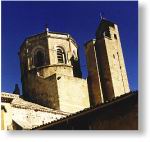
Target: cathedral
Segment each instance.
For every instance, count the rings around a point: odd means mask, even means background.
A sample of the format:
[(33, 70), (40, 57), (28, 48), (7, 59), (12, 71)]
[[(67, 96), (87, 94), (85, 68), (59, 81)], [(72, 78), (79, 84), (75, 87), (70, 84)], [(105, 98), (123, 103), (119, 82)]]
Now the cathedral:
[(22, 90), (22, 94), (20, 97), (17, 85), (13, 93), (1, 92), (1, 130), (38, 130), (36, 129), (45, 130), (89, 130), (93, 130), (138, 129), (138, 115), (137, 108), (138, 92), (134, 92), (130, 91), (122, 49), (120, 39), (118, 27), (116, 24), (108, 20), (102, 18), (96, 31), (95, 39), (91, 39), (84, 44), (87, 64), (88, 75), (86, 79), (82, 79), (82, 74), (80, 66), (80, 62), (78, 50), (78, 45), (73, 37), (69, 33), (52, 32), (46, 27), (45, 31), (41, 33), (27, 37), (23, 42), (18, 53), (20, 61)]

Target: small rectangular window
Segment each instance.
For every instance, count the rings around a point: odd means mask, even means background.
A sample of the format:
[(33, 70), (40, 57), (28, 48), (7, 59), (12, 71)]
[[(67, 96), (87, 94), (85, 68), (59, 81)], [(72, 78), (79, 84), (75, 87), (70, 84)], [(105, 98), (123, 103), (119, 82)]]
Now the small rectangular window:
[(106, 30), (104, 34), (106, 35), (104, 36), (111, 38), (111, 35), (109, 30), (110, 29)]

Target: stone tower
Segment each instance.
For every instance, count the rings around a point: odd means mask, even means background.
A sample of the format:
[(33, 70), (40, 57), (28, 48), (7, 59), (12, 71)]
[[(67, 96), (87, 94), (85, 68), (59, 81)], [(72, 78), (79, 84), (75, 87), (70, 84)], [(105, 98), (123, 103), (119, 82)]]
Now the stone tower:
[(96, 39), (91, 40), (85, 44), (86, 53), (88, 70), (88, 75), (89, 73), (88, 80), (88, 85), (90, 96), (90, 100), (92, 105), (95, 105), (100, 103), (104, 101), (110, 100), (114, 98), (130, 91), (128, 81), (123, 55), (121, 45), (119, 33), (117, 25), (112, 22), (105, 19), (102, 19), (100, 23), (96, 32)]
[(80, 78), (82, 76), (79, 64), (79, 61), (77, 49), (78, 47), (74, 39), (70, 35), (66, 33), (50, 32), (46, 28), (45, 32), (35, 35), (26, 38), (21, 47), (19, 52), (21, 71), (21, 77), (23, 93), (24, 98), (30, 101), (55, 109), (67, 112), (75, 112), (83, 109), (89, 106), (89, 98), (87, 86), (87, 81)]

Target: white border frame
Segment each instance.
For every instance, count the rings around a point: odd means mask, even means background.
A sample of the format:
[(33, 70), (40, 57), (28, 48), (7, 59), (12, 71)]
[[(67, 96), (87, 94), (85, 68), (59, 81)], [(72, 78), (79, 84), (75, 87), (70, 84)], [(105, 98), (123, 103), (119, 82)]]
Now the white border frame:
[[(139, 3), (139, 120), (140, 124), (139, 127), (139, 131), (14, 131), (10, 132), (1, 131), (0, 137), (0, 141), (2, 142), (6, 141), (17, 142), (31, 142), (29, 141), (35, 142), (50, 141), (57, 142), (67, 141), (72, 142), (72, 141), (76, 142), (80, 141), (91, 142), (93, 141), (98, 142), (149, 142), (150, 140), (149, 135), (150, 137), (150, 101), (150, 91), (149, 87), (150, 75), (150, 45), (149, 33), (146, 31), (149, 31), (150, 23), (150, 4), (149, 0), (140, 0)], [(0, 48), (0, 52), (1, 54), (1, 50)], [(0, 74), (1, 76), (1, 72), (0, 70)]]

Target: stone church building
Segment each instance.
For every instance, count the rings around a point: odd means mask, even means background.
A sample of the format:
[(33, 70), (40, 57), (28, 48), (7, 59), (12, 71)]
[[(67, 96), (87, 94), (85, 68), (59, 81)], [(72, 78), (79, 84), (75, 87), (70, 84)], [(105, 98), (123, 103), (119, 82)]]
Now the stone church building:
[(78, 45), (71, 35), (67, 33), (51, 32), (47, 27), (44, 32), (26, 38), (20, 48), (19, 54), (21, 73), (22, 91), (23, 95), (21, 97), (16, 93), (12, 94), (3, 92), (1, 94), (1, 128), (4, 130), (20, 130), (24, 129), (28, 130), (43, 129), (63, 129), (78, 130), (82, 129), (86, 130), (90, 129), (94, 130), (97, 129), (101, 130), (106, 129), (138, 129), (138, 92), (131, 92), (129, 86), (123, 55), (118, 28), (116, 24), (106, 19), (101, 19), (100, 23), (96, 31), (96, 38), (92, 39), (85, 43), (85, 52), (87, 63), (88, 77), (85, 79), (82, 78), (82, 74), (80, 66), (80, 61), (78, 53)]

